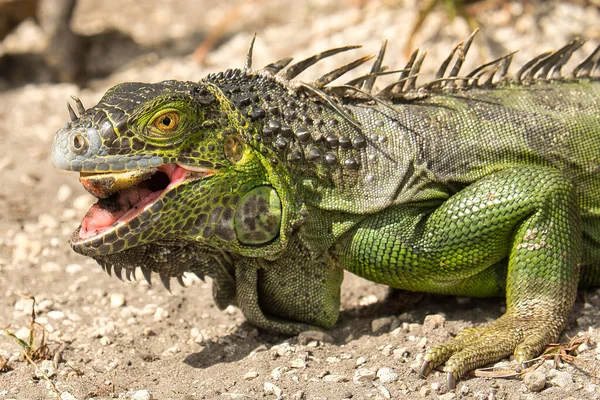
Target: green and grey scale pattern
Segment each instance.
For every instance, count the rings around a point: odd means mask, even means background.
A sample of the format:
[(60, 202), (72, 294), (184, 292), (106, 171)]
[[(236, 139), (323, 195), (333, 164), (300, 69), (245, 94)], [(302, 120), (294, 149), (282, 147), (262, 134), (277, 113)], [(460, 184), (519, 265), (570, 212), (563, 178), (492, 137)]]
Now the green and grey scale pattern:
[[(329, 83), (373, 57), (362, 57), (310, 83), (294, 81), (295, 76), (321, 59), (356, 48), (351, 46), (330, 50), (291, 65), (291, 59), (282, 59), (256, 72), (251, 69), (251, 47), (245, 68), (213, 74), (198, 82), (124, 83), (111, 88), (96, 106), (86, 110), (76, 98), (79, 116), (70, 107), (71, 119), (56, 135), (51, 158), (56, 167), (82, 173), (81, 182), (100, 199), (83, 221), (98, 231), (76, 230), (71, 243), (75, 251), (94, 258), (108, 271), (129, 277), (139, 266), (148, 280), (155, 271), (165, 283), (187, 271), (214, 277), (213, 295), (219, 307), (236, 304), (251, 323), (268, 330), (288, 334), (331, 327), (337, 319), (343, 270), (400, 289), (470, 296), (506, 296), (507, 313), (488, 326), (467, 330), (450, 342), (427, 349), (422, 375), (444, 363), (450, 387), (467, 371), (513, 354), (522, 362), (537, 356), (564, 328), (578, 288), (600, 285), (600, 46), (565, 78), (560, 70), (584, 42), (576, 39), (557, 51), (541, 54), (509, 77), (511, 53), (463, 75), (459, 72), (474, 36), (454, 48), (434, 80), (418, 87), (416, 82), (425, 54), (416, 51), (403, 70), (389, 72), (383, 65), (385, 42), (369, 73), (338, 87)], [(400, 79), (375, 93), (374, 82), (379, 75), (397, 73)]]

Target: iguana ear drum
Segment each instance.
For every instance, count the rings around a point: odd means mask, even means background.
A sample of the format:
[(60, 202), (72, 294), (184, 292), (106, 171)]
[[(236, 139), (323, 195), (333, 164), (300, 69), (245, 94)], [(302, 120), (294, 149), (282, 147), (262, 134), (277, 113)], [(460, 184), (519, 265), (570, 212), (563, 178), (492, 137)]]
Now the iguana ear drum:
[(243, 150), (243, 146), (239, 139), (235, 137), (229, 136), (225, 138), (224, 147), (224, 152), (227, 159), (233, 163), (238, 162), (242, 158)]
[(234, 223), (236, 234), (240, 243), (250, 245), (259, 245), (267, 243), (274, 239), (279, 235), (281, 220), (281, 202), (277, 193), (272, 187), (266, 186), (258, 186), (244, 195), (239, 204), (236, 211)]

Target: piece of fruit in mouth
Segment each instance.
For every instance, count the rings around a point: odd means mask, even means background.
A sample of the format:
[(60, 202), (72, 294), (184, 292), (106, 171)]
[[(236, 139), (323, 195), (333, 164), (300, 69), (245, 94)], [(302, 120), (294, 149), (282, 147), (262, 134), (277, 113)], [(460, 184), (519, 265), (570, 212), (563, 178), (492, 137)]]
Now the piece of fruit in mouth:
[(97, 235), (119, 222), (126, 222), (144, 210), (145, 207), (159, 197), (169, 185), (175, 181), (183, 180), (184, 174), (178, 171), (179, 167), (173, 163), (162, 167), (113, 173), (100, 173), (96, 174), (84, 173), (80, 174), (80, 181), (88, 192), (99, 199), (88, 211), (82, 221), (79, 233), (79, 238), (86, 239)]
[(153, 168), (112, 173), (80, 173), (80, 180), (87, 191), (99, 199), (88, 211), (81, 224), (79, 237), (83, 239), (90, 238), (99, 234), (120, 222), (127, 222), (143, 211), (148, 205), (152, 203), (163, 193), (181, 182), (205, 177), (214, 174), (213, 170), (190, 166), (182, 167), (181, 165), (172, 163)]

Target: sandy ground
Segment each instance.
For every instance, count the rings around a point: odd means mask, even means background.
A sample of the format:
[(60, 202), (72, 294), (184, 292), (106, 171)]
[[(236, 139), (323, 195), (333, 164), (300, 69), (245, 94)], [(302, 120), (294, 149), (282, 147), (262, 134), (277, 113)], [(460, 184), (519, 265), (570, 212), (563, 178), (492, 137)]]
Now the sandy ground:
[[(326, 61), (301, 76), (307, 81), (359, 55), (376, 53), (383, 39), (389, 39), (387, 65), (400, 68), (406, 61), (404, 47), (418, 8), (415, 1), (317, 1), (301, 2), (268, 0), (226, 4), (215, 0), (107, 1), (81, 0), (72, 23), (76, 33), (93, 38), (86, 57), (91, 80), (85, 88), (48, 82), (48, 74), (26, 63), (0, 73), (0, 101), (0, 295), (0, 326), (27, 339), (32, 301), (23, 296), (35, 296), (38, 325), (46, 330), (46, 343), (54, 361), (38, 362), (57, 390), (21, 356), (21, 349), (12, 338), (0, 331), (0, 355), (8, 360), (8, 371), (0, 374), (0, 399), (56, 399), (106, 398), (157, 399), (454, 399), (563, 399), (600, 398), (597, 376), (599, 368), (600, 291), (582, 291), (562, 341), (577, 335), (588, 335), (590, 342), (579, 347), (581, 353), (573, 365), (548, 361), (539, 369), (544, 390), (532, 391), (519, 379), (464, 378), (453, 392), (446, 393), (443, 374), (435, 372), (426, 380), (418, 379), (416, 372), (425, 347), (444, 341), (463, 328), (488, 322), (500, 316), (505, 308), (502, 299), (474, 299), (434, 296), (397, 296), (386, 300), (387, 289), (348, 275), (343, 285), (342, 312), (339, 323), (330, 332), (336, 343), (309, 342), (263, 333), (246, 323), (241, 312), (233, 307), (221, 312), (213, 305), (210, 284), (188, 277), (186, 289), (175, 287), (170, 295), (163, 287), (142, 282), (124, 283), (105, 274), (94, 262), (74, 254), (68, 245), (68, 238), (93, 200), (79, 185), (75, 175), (54, 170), (48, 160), (53, 133), (68, 119), (65, 104), (70, 94), (78, 95), (89, 107), (112, 85), (127, 80), (157, 81), (167, 79), (197, 80), (208, 73), (242, 65), (253, 33), (258, 32), (254, 61), (256, 68), (288, 55), (301, 58), (334, 46), (363, 43), (361, 50)], [(600, 42), (600, 12), (597, 6), (553, 1), (522, 4), (516, 2), (484, 1), (475, 9), (482, 31), (473, 48), (467, 69), (482, 61), (520, 48), (515, 64), (520, 65), (533, 55), (562, 45), (577, 35), (589, 38), (582, 55)], [(414, 41), (430, 52), (425, 68), (431, 73), (454, 44), (468, 36), (469, 28), (461, 17), (450, 22), (440, 9), (429, 18)], [(22, 25), (0, 45), (0, 54), (27, 60), (44, 46), (43, 34), (31, 20)], [(201, 67), (189, 55), (234, 7), (233, 22)]]

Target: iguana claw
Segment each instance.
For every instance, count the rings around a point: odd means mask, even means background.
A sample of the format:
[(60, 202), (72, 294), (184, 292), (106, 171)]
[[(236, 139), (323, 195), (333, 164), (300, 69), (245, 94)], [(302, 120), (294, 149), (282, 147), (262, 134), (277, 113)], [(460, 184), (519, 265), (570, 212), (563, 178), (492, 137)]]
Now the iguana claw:
[(425, 378), (428, 376), (432, 369), (432, 365), (427, 361), (423, 361), (421, 368), (419, 372), (419, 377), (421, 378)]
[(448, 390), (452, 390), (455, 389), (456, 385), (456, 378), (453, 373), (449, 372), (448, 372), (446, 376), (446, 382), (447, 388)]

